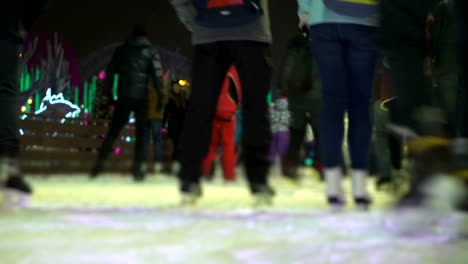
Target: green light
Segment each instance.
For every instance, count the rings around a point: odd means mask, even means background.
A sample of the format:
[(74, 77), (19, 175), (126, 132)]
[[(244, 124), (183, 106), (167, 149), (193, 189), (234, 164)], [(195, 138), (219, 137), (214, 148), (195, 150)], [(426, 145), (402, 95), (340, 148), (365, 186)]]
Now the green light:
[(31, 85), (31, 77), (28, 71), (26, 71), (25, 82), (25, 91), (28, 91), (30, 89)]
[(270, 91), (267, 96), (267, 101), (268, 105), (272, 104), (272, 92)]
[(114, 75), (113, 90), (113, 94), (114, 100), (117, 100), (118, 97), (117, 94), (119, 79), (119, 75), (117, 74)]
[(21, 75), (20, 84), (20, 92), (23, 92), (24, 91), (25, 81), (25, 72), (23, 71)]
[(74, 92), (74, 103), (75, 105), (79, 105), (79, 89), (76, 85)]
[(37, 82), (40, 78), (40, 71), (38, 67), (36, 70), (35, 82), (36, 80)]
[(40, 104), (41, 103), (39, 91), (36, 91), (35, 94), (35, 102), (34, 100), (35, 106), (35, 111), (38, 111), (39, 110)]
[(84, 94), (83, 98), (84, 110), (86, 114), (88, 111), (88, 82), (85, 82), (84, 85)]
[(311, 165), (312, 167), (314, 163), (313, 159), (309, 158), (306, 158), (304, 162), (305, 166), (311, 167)]
[(97, 85), (97, 76), (94, 76), (91, 83), (90, 91), (89, 98), (90, 96), (89, 103), (89, 111), (92, 112), (94, 107), (95, 93), (96, 95)]

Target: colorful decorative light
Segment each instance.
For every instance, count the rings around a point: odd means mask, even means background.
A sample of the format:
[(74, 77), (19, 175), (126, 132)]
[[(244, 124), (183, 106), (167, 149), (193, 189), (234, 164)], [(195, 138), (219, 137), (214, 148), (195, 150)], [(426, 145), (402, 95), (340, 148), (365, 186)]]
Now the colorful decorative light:
[(105, 71), (101, 71), (98, 75), (99, 80), (104, 80), (106, 77), (106, 72)]
[(65, 117), (69, 118), (73, 118), (78, 117), (78, 116), (81, 112), (80, 108), (76, 105), (67, 100), (65, 100), (63, 95), (64, 94), (60, 93), (56, 95), (52, 95), (50, 87), (46, 92), (46, 96), (42, 99), (41, 104), (39, 110), (34, 113), (38, 115), (42, 113), (47, 110), (47, 107), (46, 102), (51, 105), (58, 104), (63, 104), (67, 105), (71, 108), (74, 110), (70, 112), (65, 115)]

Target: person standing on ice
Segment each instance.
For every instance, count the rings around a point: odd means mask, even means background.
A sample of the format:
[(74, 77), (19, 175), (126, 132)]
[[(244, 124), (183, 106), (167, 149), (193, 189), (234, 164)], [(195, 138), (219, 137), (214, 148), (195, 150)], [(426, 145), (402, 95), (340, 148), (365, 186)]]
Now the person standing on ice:
[(162, 82), (162, 69), (159, 54), (153, 49), (152, 45), (148, 39), (146, 31), (143, 25), (136, 25), (133, 29), (126, 43), (117, 48), (108, 67), (105, 88), (110, 98), (112, 98), (112, 84), (115, 74), (119, 74), (117, 96), (115, 104), (115, 109), (109, 130), (99, 152), (97, 160), (95, 165), (91, 172), (91, 178), (95, 178), (104, 168), (105, 163), (112, 150), (113, 144), (118, 137), (123, 127), (128, 123), (130, 112), (134, 111), (136, 124), (136, 140), (134, 158), (132, 169), (133, 177), (135, 181), (140, 182), (144, 180), (145, 176), (143, 169), (143, 165), (145, 157), (145, 133), (147, 122), (148, 88), (151, 79), (158, 94), (158, 111), (162, 111), (166, 94), (163, 88)]
[(231, 66), (225, 78), (218, 102), (215, 118), (213, 122), (213, 127), (209, 151), (202, 164), (202, 175), (209, 176), (212, 167), (218, 151), (219, 147), (222, 147), (222, 162), (225, 181), (235, 181), (236, 161), (236, 151), (235, 144), (236, 122), (237, 124), (236, 114), (240, 104), (241, 98), (241, 91), (238, 73), (235, 66)]
[(268, 10), (268, 0), (236, 0), (232, 1), (218, 0), (171, 0), (180, 19), (191, 33), (194, 52), (193, 58), (192, 87), (189, 108), (181, 141), (182, 150), (181, 154), (180, 189), (184, 203), (191, 203), (197, 200), (202, 194), (200, 184), (202, 160), (207, 153), (211, 137), (213, 121), (216, 111), (217, 102), (225, 75), (231, 65), (235, 65), (238, 71), (241, 82), (243, 100), (242, 104), (243, 122), (243, 150), (247, 177), (250, 191), (258, 203), (267, 204), (271, 202), (274, 192), (268, 183), (269, 161), (268, 156), (271, 139), (271, 135), (266, 98), (270, 84), (272, 61), (270, 50), (272, 39)]
[(372, 128), (370, 109), (374, 77), (379, 55), (373, 41), (374, 34), (378, 20), (378, 1), (308, 0), (298, 0), (300, 24), (310, 26), (310, 32), (311, 50), (317, 64), (318, 70), (322, 85), (322, 102), (319, 126), (321, 156), (324, 167), (324, 175), (327, 187), (326, 193), (329, 204), (333, 207), (342, 207), (345, 203), (342, 185), (343, 172), (341, 168), (342, 160), (342, 149), (344, 133), (344, 116), (348, 112), (349, 122), (348, 142), (350, 148), (352, 172), (353, 193), (355, 204), (359, 207), (367, 208), (371, 201), (366, 189), (366, 180), (368, 172), (368, 160)]
[(17, 107), (19, 90), (19, 67), (21, 55), (21, 50), (27, 34), (34, 22), (47, 5), (47, 0), (18, 0), (14, 1), (1, 1), (0, 6), (0, 114), (0, 181), (4, 181), (3, 186), (12, 196), (6, 197), (14, 199), (15, 194), (21, 197), (29, 197), (33, 190), (28, 183), (24, 181), (22, 174), (19, 168), (18, 159), (20, 152), (17, 121), (18, 117), (18, 111)]

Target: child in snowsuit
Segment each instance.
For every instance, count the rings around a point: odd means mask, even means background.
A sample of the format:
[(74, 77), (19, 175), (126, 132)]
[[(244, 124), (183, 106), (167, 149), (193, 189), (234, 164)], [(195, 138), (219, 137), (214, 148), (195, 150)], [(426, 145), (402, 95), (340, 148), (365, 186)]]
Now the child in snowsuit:
[(289, 128), (291, 124), (291, 115), (288, 109), (288, 102), (287, 98), (282, 98), (277, 100), (274, 106), (270, 109), (272, 132), (273, 135), (270, 153), (270, 161), (273, 165), (278, 154), (283, 162), (286, 155), (288, 148), (289, 144), (290, 136)]
[(217, 111), (213, 122), (213, 126), (209, 151), (202, 164), (202, 175), (207, 176), (209, 175), (219, 147), (222, 146), (222, 160), (224, 176), (227, 181), (235, 180), (236, 154), (235, 148), (236, 118), (236, 113), (238, 109), (240, 100), (240, 83), (237, 71), (235, 67), (231, 66), (224, 81), (220, 96), (218, 100)]

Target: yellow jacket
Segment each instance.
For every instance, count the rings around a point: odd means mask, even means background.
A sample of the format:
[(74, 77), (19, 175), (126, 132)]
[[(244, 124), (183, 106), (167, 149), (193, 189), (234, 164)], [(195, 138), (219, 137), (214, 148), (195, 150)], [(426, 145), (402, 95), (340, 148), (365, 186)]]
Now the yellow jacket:
[[(152, 81), (151, 80), (149, 86), (148, 114), (148, 119), (153, 120), (162, 120), (163, 118), (163, 111), (159, 112), (157, 111), (159, 107), (158, 106), (159, 95), (156, 90)], [(162, 101), (165, 103), (167, 102), (167, 98), (166, 98)], [(165, 88), (166, 87), (162, 88), (165, 89)]]

